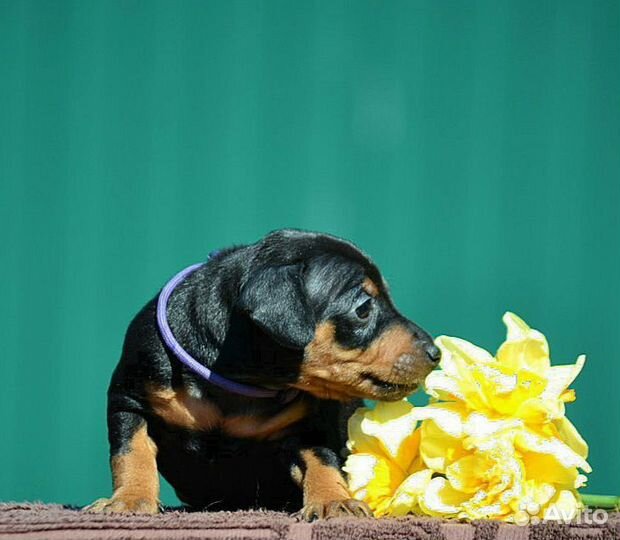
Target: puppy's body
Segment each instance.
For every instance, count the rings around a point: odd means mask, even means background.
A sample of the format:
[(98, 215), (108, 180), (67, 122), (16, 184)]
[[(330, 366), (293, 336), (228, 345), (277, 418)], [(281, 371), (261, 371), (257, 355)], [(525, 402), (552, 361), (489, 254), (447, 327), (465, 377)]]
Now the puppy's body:
[(337, 467), (346, 439), (346, 420), (361, 398), (398, 399), (414, 390), (440, 357), (429, 336), (395, 310), (380, 274), (370, 259), (351, 244), (331, 236), (287, 230), (274, 232), (256, 244), (223, 250), (179, 284), (168, 301), (168, 321), (176, 339), (194, 358), (217, 374), (240, 383), (282, 391), (276, 398), (248, 398), (217, 387), (185, 367), (163, 343), (156, 322), (156, 299), (150, 301), (129, 325), (121, 359), (112, 378), (108, 395), (108, 422), (114, 489), (112, 498), (99, 500), (89, 508), (96, 511), (157, 511), (159, 488), (157, 470), (172, 484), (181, 500), (192, 506), (225, 509), (260, 507), (291, 510), (303, 507), (304, 518), (345, 513), (366, 514), (365, 506), (351, 499)]

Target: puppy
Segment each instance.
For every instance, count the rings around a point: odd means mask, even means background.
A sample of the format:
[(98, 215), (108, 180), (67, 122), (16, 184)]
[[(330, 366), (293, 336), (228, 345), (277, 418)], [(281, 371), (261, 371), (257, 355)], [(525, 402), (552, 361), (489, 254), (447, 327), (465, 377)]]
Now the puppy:
[[(304, 520), (342, 515), (370, 515), (367, 505), (351, 498), (340, 470), (346, 439), (346, 419), (363, 399), (396, 401), (413, 392), (440, 360), (440, 353), (428, 334), (396, 310), (381, 274), (370, 258), (349, 242), (332, 236), (294, 230), (275, 231), (255, 244), (224, 249), (165, 288), (139, 312), (129, 326), (118, 366), (113, 373), (108, 393), (108, 427), (114, 492), (110, 499), (101, 499), (86, 508), (94, 512), (125, 512), (156, 513), (159, 509), (159, 472), (173, 486), (180, 500), (194, 508), (219, 509), (263, 508), (298, 511)], [(163, 293), (170, 297), (162, 304)]]

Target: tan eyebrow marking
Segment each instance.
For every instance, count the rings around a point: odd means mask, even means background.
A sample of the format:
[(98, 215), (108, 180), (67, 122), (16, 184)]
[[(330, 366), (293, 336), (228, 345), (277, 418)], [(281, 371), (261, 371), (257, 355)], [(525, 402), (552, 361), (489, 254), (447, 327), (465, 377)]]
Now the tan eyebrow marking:
[(377, 286), (370, 278), (366, 277), (363, 282), (362, 284), (362, 288), (366, 293), (372, 297), (374, 297), (378, 296), (379, 292), (379, 288)]

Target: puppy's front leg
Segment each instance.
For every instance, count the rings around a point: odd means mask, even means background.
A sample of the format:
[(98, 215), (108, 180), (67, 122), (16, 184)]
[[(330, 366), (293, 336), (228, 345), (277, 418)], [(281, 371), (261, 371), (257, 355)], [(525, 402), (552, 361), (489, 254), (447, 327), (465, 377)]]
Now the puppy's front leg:
[(127, 512), (155, 514), (159, 511), (159, 480), (156, 461), (157, 447), (148, 434), (146, 421), (139, 414), (131, 412), (116, 412), (110, 414), (108, 419), (109, 429), (111, 464), (114, 491), (111, 499), (99, 499), (84, 509), (88, 511), (108, 513), (113, 512), (129, 513)]
[(316, 518), (320, 519), (325, 518), (343, 516), (350, 516), (367, 517), (372, 516), (372, 512), (365, 503), (351, 498), (345, 480), (340, 471), (338, 458), (332, 450), (320, 447), (299, 450), (298, 456), (299, 460), (292, 468), (292, 477), (301, 487), (303, 491), (303, 507), (297, 515), (308, 522)]

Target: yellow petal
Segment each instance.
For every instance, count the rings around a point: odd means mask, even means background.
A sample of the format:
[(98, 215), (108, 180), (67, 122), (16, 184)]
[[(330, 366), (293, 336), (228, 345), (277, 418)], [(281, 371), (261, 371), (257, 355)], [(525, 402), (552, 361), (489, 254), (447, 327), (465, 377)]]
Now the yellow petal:
[(343, 470), (347, 473), (349, 482), (349, 489), (353, 492), (357, 492), (367, 487), (374, 478), (375, 470), (379, 463), (380, 459), (376, 456), (369, 454), (352, 454), (347, 457)]
[[(556, 488), (551, 484), (539, 482), (535, 480), (528, 480), (523, 485), (523, 491), (521, 496), (511, 501), (510, 506), (512, 510), (512, 518), (514, 518), (521, 512), (527, 511), (527, 515), (523, 516), (528, 521), (530, 517), (535, 515), (541, 517), (543, 509), (557, 492)], [(514, 522), (514, 519), (509, 520)]]
[(457, 438), (463, 436), (463, 428), (466, 411), (460, 403), (435, 403), (422, 407), (417, 407), (411, 412), (411, 416), (417, 420), (433, 420), (441, 430), (445, 432), (449, 436)]
[(431, 480), (426, 489), (419, 502), (421, 508), (427, 515), (440, 517), (447, 516), (454, 516), (460, 512), (462, 503), (468, 499), (469, 495), (458, 491), (451, 487), (447, 480), (442, 477), (436, 477)]
[(421, 439), (421, 431), (418, 427), (414, 432), (405, 442), (402, 447), (396, 462), (402, 467), (406, 474), (411, 474), (423, 468), (427, 468), (423, 464), (419, 450)]
[(516, 430), (515, 439), (515, 445), (522, 450), (542, 454), (546, 454), (554, 456), (561, 466), (567, 468), (578, 467), (587, 472), (591, 472), (591, 468), (582, 456), (575, 452), (566, 444), (554, 437), (549, 437), (536, 433), (532, 430), (528, 429)]
[(501, 370), (499, 365), (492, 366), (484, 365), (472, 366), (472, 372), (476, 381), (485, 386), (489, 386), (488, 391), (493, 393), (502, 394), (507, 394), (516, 390), (518, 383), (518, 378), (516, 374), (512, 373), (507, 373)]
[(536, 330), (532, 329), (521, 319), (512, 313), (508, 312), (504, 315), (503, 320), (507, 328), (507, 339), (500, 347), (496, 355), (497, 361), (503, 366), (511, 368), (516, 372), (521, 369), (527, 369), (537, 374), (544, 375), (550, 366), (548, 343), (544, 335)]
[(461, 439), (447, 435), (445, 431), (439, 428), (437, 424), (431, 420), (427, 420), (422, 423), (421, 428), (421, 439), (419, 452), (426, 466), (431, 469), (437, 472), (445, 472), (445, 467), (467, 453), (463, 448)]
[(483, 487), (486, 483), (487, 479), (485, 473), (493, 465), (490, 461), (484, 454), (480, 454), (468, 455), (459, 459), (450, 465), (446, 467), (446, 477), (452, 487), (461, 492), (468, 493), (474, 493)]
[(560, 394), (560, 398), (563, 402), (567, 403), (574, 402), (576, 399), (576, 393), (574, 389), (570, 389), (566, 390)]
[(462, 400), (466, 399), (460, 387), (459, 381), (455, 378), (449, 375), (443, 370), (433, 370), (426, 378), (424, 383), (425, 391), (432, 397), (446, 401)]
[(585, 355), (580, 355), (574, 365), (554, 366), (549, 369), (546, 376), (548, 380), (547, 386), (542, 395), (543, 398), (559, 399), (562, 394), (580, 373), (583, 368), (586, 359)]
[(583, 507), (579, 499), (572, 490), (561, 490), (550, 502), (543, 514), (543, 519), (548, 520), (559, 521), (568, 523), (575, 518)]
[[(477, 380), (479, 379), (481, 385), (485, 385), (484, 379), (487, 378), (487, 382), (485, 387), (485, 391), (488, 397), (487, 401), (492, 409), (503, 415), (514, 416), (512, 415), (521, 416), (518, 412), (519, 407), (527, 401), (536, 398), (541, 395), (547, 385), (547, 381), (544, 377), (526, 369), (520, 369), (514, 375), (515, 383), (512, 389), (501, 392), (497, 390), (498, 378), (495, 378), (485, 377), (485, 374), (474, 374)], [(511, 369), (504, 366), (498, 366), (496, 370), (505, 373), (510, 373)]]
[(572, 489), (576, 487), (577, 481), (580, 476), (576, 467), (563, 467), (554, 455), (525, 452), (522, 457), (526, 472), (527, 478), (539, 482), (556, 485), (567, 488)]
[(587, 476), (582, 474), (579, 474), (575, 482), (575, 489), (578, 489), (586, 486), (587, 484)]
[(568, 418), (563, 417), (553, 421), (553, 423), (557, 430), (559, 438), (566, 444), (576, 453), (585, 459), (588, 455), (589, 450), (588, 445)]
[(505, 514), (504, 506), (497, 502), (491, 503), (493, 504), (480, 505), (476, 503), (470, 504), (468, 501), (463, 503), (463, 511), (459, 513), (458, 517), (462, 519), (472, 520), (487, 519), (501, 519), (501, 515)]
[(527, 492), (531, 497), (532, 501), (542, 507), (546, 505), (557, 492), (556, 488), (547, 483), (535, 481), (530, 481), (527, 486)]
[(512, 312), (505, 312), (502, 319), (507, 329), (507, 340), (512, 341), (517, 341), (526, 339), (532, 329), (522, 319)]
[(365, 501), (377, 516), (384, 515), (392, 496), (405, 477), (400, 468), (395, 466), (387, 460), (375, 455), (365, 454), (352, 454), (347, 459), (343, 469), (347, 474), (350, 492), (354, 498)]
[(459, 338), (447, 336), (439, 336), (435, 341), (436, 345), (442, 350), (442, 357), (440, 362), (440, 366), (449, 376), (460, 376), (468, 366), (484, 363), (494, 363), (495, 359), (485, 350), (465, 340)]
[(406, 400), (394, 402), (378, 402), (374, 410), (367, 408), (358, 409), (349, 420), (348, 428), (349, 434), (349, 446), (352, 451), (382, 455), (395, 461), (403, 470), (407, 470), (417, 451), (417, 442), (410, 439), (417, 425), (416, 419), (412, 415), (413, 406)]
[(507, 430), (518, 428), (523, 426), (522, 420), (515, 418), (491, 418), (484, 414), (479, 412), (471, 412), (463, 424), (463, 431), (467, 436), (477, 440), (485, 439), (490, 437), (494, 437)]
[[(447, 379), (439, 380), (447, 392), (452, 393), (456, 398), (466, 402), (470, 408), (476, 409), (488, 406), (488, 401), (484, 391), (481, 387), (480, 377), (475, 377), (475, 369), (492, 368), (496, 365), (495, 359), (486, 351), (462, 339), (445, 336), (441, 336), (434, 341), (442, 352), (442, 359), (440, 365)], [(437, 376), (432, 376), (430, 380), (432, 386)], [(482, 376), (483, 384), (486, 382)]]
[(524, 400), (521, 404), (517, 406), (514, 415), (522, 419), (527, 423), (534, 424), (542, 424), (561, 417), (565, 414), (564, 402), (557, 399), (545, 399), (541, 397), (535, 397)]
[(406, 478), (396, 491), (390, 505), (390, 515), (395, 516), (403, 516), (414, 511), (419, 506), (419, 498), (425, 491), (432, 477), (433, 471), (425, 469), (412, 474)]
[(350, 451), (372, 454), (383, 454), (383, 449), (381, 443), (376, 437), (369, 435), (362, 430), (362, 422), (372, 410), (367, 407), (359, 407), (348, 420), (348, 439), (347, 446)]

